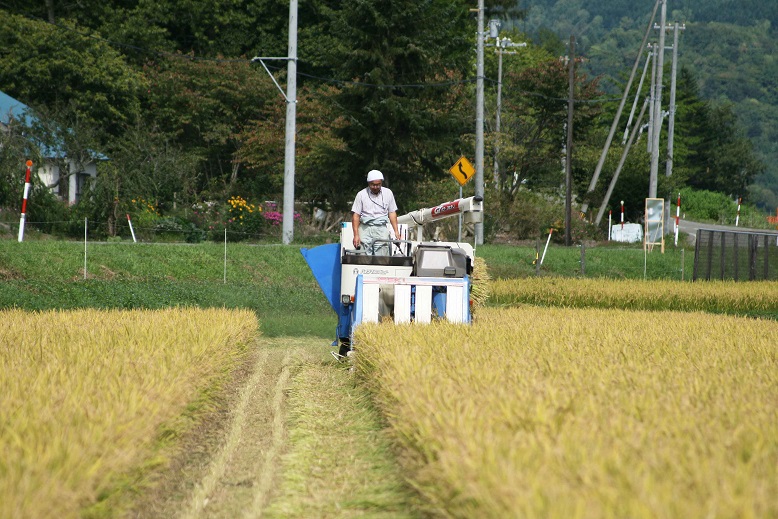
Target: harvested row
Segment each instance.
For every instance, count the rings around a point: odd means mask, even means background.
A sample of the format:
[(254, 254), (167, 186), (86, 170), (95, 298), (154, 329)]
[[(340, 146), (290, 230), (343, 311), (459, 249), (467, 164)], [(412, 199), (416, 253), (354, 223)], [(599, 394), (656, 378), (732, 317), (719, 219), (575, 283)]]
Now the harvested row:
[(0, 436), (0, 517), (73, 517), (110, 511), (116, 513), (113, 493), (140, 484), (132, 475), (164, 460), (152, 458), (165, 439), (185, 426), (186, 416), (208, 405), (208, 394), (238, 361), (257, 333), (257, 317), (251, 311), (171, 309), (156, 311), (108, 311), (90, 310), (31, 313), (16, 310), (0, 311), (0, 409), (3, 415)]
[(778, 317), (778, 282), (756, 282), (742, 283), (717, 281), (688, 283), (666, 280), (643, 281), (638, 280), (580, 279), (539, 277), (511, 280), (497, 280), (490, 283), (491, 295), (490, 304), (494, 306), (514, 306), (518, 304), (529, 304), (543, 306), (561, 306), (581, 308), (616, 308), (634, 310), (661, 310), (694, 311), (746, 315), (764, 315)]
[(544, 517), (548, 518), (659, 517), (778, 517), (778, 326), (776, 322), (701, 313), (657, 313), (529, 307), (506, 309), (484, 308), (472, 328), (443, 323), (422, 327), (410, 325), (364, 325), (357, 330), (357, 371), (385, 413), (393, 435), (402, 450), (409, 480), (427, 499), (432, 513), (449, 517)]

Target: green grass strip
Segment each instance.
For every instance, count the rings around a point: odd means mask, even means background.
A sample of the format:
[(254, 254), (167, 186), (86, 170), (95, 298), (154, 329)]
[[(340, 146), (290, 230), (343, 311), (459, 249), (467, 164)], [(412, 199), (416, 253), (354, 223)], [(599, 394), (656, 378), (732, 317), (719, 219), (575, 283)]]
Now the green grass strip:
[(355, 386), (352, 375), (343, 365), (326, 360), (304, 363), (292, 378), (289, 396), (290, 420), (289, 449), (285, 457), (284, 474), (279, 496), (270, 506), (266, 517), (410, 518), (415, 516), (413, 503), (414, 495), (405, 484), (378, 415), (368, 395), (363, 388)]

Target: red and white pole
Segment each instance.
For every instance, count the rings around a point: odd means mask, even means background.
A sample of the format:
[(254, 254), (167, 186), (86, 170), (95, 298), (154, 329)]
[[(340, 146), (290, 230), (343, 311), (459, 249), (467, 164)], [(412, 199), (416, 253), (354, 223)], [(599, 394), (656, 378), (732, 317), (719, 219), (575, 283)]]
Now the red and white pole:
[(621, 229), (623, 233), (624, 223), (624, 202), (623, 200), (619, 203), (621, 203)]
[(735, 226), (737, 227), (739, 224), (740, 209), (741, 207), (742, 198), (739, 197), (738, 200), (737, 210)]
[(136, 237), (134, 231), (130, 217), (129, 213), (126, 214), (127, 219), (131, 232), (134, 244), (135, 243), (137, 243)]
[(18, 242), (22, 242), (24, 235), (24, 229), (26, 217), (27, 202), (31, 185), (31, 168), (34, 163), (30, 160), (26, 160), (26, 167), (25, 184), (22, 205), (18, 237)]
[(681, 196), (680, 192), (679, 192), (677, 200), (676, 212), (674, 236), (674, 241), (676, 247), (678, 242), (679, 228), (680, 212)]

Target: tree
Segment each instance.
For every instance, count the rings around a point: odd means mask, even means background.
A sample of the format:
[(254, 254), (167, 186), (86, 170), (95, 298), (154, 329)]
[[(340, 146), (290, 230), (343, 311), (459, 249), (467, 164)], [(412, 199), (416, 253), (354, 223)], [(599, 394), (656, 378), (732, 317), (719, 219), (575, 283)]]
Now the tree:
[(267, 104), (283, 103), (283, 98), (263, 69), (250, 66), (249, 61), (215, 60), (198, 60), (183, 55), (147, 65), (144, 71), (149, 80), (146, 109), (156, 131), (197, 158), (203, 171), (199, 189), (209, 188), (224, 191), (233, 188), (241, 175), (241, 162), (235, 159), (241, 143), (239, 136), (250, 121), (264, 117)]
[[(441, 176), (460, 150), (452, 147), (459, 135), (470, 130), (471, 123), (462, 121), (450, 98), (462, 76), (454, 70), (466, 69), (472, 29), (467, 23), (468, 5), (461, 1), (438, 0), (416, 1), (361, 0), (347, 4), (331, 2), (322, 11), (322, 27), (339, 37), (342, 43), (328, 46), (328, 53), (317, 58), (320, 67), (329, 69), (335, 77), (343, 81), (331, 99), (343, 120), (334, 130), (335, 141), (346, 145), (337, 147), (325, 156), (320, 167), (332, 179), (334, 204), (344, 208), (356, 189), (363, 185), (366, 172), (373, 168), (382, 170), (401, 203), (413, 196), (415, 183), (427, 177)], [(342, 186), (353, 186), (346, 193)]]
[(764, 165), (755, 156), (752, 144), (743, 135), (731, 105), (725, 104), (715, 105), (699, 98), (699, 88), (694, 74), (688, 68), (682, 68), (678, 85), (678, 108), (677, 143), (675, 150), (675, 164), (687, 179), (687, 184), (697, 189), (720, 192), (733, 196), (747, 196), (747, 187), (755, 177), (764, 171)]
[(140, 108), (139, 96), (144, 84), (144, 78), (129, 67), (120, 54), (103, 41), (77, 30), (72, 24), (64, 22), (58, 27), (43, 22), (31, 21), (19, 15), (0, 16), (0, 46), (5, 52), (0, 64), (0, 83), (5, 91), (33, 107), (61, 108), (66, 106), (81, 118), (102, 129), (103, 141), (120, 132), (122, 127), (137, 120)]
[[(501, 139), (501, 156), (506, 169), (500, 180), (500, 190), (510, 198), (514, 197), (520, 185), (526, 184), (528, 188), (558, 187), (563, 181), (562, 152), (566, 139), (565, 127), (567, 119), (568, 69), (565, 63), (557, 59), (552, 59), (518, 73), (510, 72), (504, 80), (504, 105), (506, 115), (503, 119), (504, 129)], [(597, 81), (588, 79), (585, 74), (577, 74), (574, 93), (576, 100), (573, 129), (576, 147), (582, 146), (599, 112), (599, 105), (591, 102), (599, 96)]]
[[(332, 154), (337, 154), (347, 146), (336, 135), (336, 131), (347, 123), (343, 115), (339, 113), (333, 99), (337, 92), (335, 87), (325, 85), (317, 88), (305, 87), (298, 90), (295, 179), (295, 198), (313, 202), (324, 207), (345, 195), (343, 185), (324, 165), (333, 162)], [(246, 169), (244, 185), (249, 186), (251, 192), (277, 196), (282, 193), (284, 180), (285, 103), (276, 102), (267, 104), (267, 110), (262, 118), (250, 122), (238, 137), (241, 143), (238, 158)]]

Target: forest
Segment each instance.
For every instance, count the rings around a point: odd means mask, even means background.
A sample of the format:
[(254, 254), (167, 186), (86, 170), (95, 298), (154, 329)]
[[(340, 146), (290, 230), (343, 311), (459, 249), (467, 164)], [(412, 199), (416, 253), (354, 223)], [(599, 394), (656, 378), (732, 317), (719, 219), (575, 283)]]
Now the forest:
[[(668, 24), (677, 22), (686, 27), (681, 33), (679, 48), (679, 66), (694, 74), (700, 97), (717, 109), (727, 111), (732, 116), (740, 134), (752, 143), (756, 158), (765, 165), (763, 172), (754, 177), (746, 195), (751, 202), (773, 212), (778, 204), (778, 86), (775, 80), (778, 75), (778, 2), (770, 0), (667, 0)], [(527, 15), (514, 25), (538, 43), (544, 41), (544, 35), (551, 34), (564, 39), (568, 34), (575, 34), (581, 50), (589, 60), (588, 67), (592, 74), (602, 77), (602, 86), (611, 92), (622, 91), (625, 73), (631, 66), (653, 5), (654, 0), (523, 0)]]
[[(36, 121), (15, 120), (0, 132), (0, 208), (15, 209), (21, 197), (24, 158), (40, 161), (53, 144), (83, 162), (98, 158), (98, 175), (86, 197), (73, 207), (62, 207), (46, 196), (49, 186), (36, 186), (31, 208), (41, 220), (90, 220), (114, 223), (133, 209), (181, 218), (182, 208), (237, 204), (246, 207), (281, 198), (283, 192), (285, 99), (274, 82), (285, 85), (285, 61), (266, 61), (272, 76), (251, 58), (287, 56), (288, 2), (273, 0), (132, 0), (116, 1), (0, 0), (0, 90), (33, 108)], [(382, 169), (402, 211), (444, 201), (459, 189), (446, 170), (462, 155), (474, 158), (476, 18), (470, 1), (458, 0), (364, 0), (357, 2), (310, 0), (298, 5), (298, 76), (295, 197), (303, 214), (315, 208), (346, 212), (368, 169)], [(559, 223), (567, 117), (568, 67), (563, 59), (567, 37), (576, 36), (573, 174), (575, 200), (599, 205), (623, 149), (613, 145), (595, 192), (586, 192), (654, 2), (563, 0), (555, 1), (487, 1), (487, 18), (502, 19), (502, 36), (529, 45), (503, 55), (501, 77), (493, 41), (486, 49), (485, 172), (489, 232), (507, 231), (517, 238), (533, 237)], [(752, 0), (751, 20), (742, 19), (729, 2), (671, 2), (669, 21), (685, 22), (680, 62), (673, 176), (660, 178), (659, 195), (669, 197), (685, 186), (745, 198), (772, 211), (778, 201), (778, 166), (774, 117), (778, 102), (773, 79), (776, 7), (772, 2)], [(648, 187), (648, 156), (639, 141), (630, 152), (611, 200), (627, 200), (633, 218), (638, 218)], [(495, 131), (497, 86), (501, 80), (501, 131)]]

